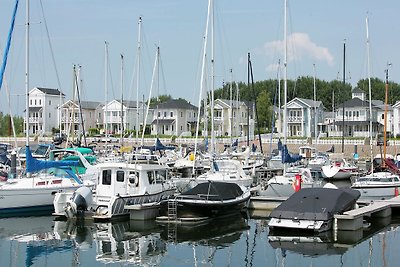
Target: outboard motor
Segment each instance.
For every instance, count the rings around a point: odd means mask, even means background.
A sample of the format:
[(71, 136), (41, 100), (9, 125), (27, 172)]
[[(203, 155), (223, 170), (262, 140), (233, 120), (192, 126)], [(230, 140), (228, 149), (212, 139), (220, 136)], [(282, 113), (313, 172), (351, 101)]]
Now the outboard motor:
[(79, 187), (73, 194), (71, 200), (72, 201), (68, 203), (66, 210), (67, 216), (68, 217), (82, 216), (92, 202), (92, 192), (90, 188), (86, 187)]

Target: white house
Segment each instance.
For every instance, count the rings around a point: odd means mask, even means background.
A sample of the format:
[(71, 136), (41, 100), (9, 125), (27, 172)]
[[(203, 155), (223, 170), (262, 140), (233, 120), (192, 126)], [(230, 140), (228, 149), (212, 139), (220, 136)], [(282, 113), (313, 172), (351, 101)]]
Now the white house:
[[(74, 134), (79, 134), (83, 133), (83, 126), (86, 133), (92, 128), (96, 128), (100, 125), (102, 125), (103, 115), (102, 108), (104, 105), (99, 102), (91, 101), (81, 101), (80, 108), (77, 102), (73, 102), (72, 100), (69, 100), (61, 106), (61, 132), (66, 133), (72, 133), (72, 129), (74, 132)], [(81, 119), (83, 117), (83, 125)], [(80, 115), (82, 110), (82, 116)]]
[(183, 133), (191, 133), (196, 130), (197, 114), (197, 107), (196, 107), (183, 99), (171, 99), (163, 103), (158, 104), (154, 106), (154, 114), (153, 119), (151, 125), (151, 134), (156, 135), (172, 135), (179, 136)]
[[(372, 134), (375, 138), (377, 134), (383, 132), (385, 121), (384, 117), (385, 111), (385, 104), (379, 100), (371, 100), (372, 112), (372, 118), (370, 115), (370, 111), (369, 102), (365, 100), (365, 93), (357, 88), (353, 90), (352, 99), (349, 100), (337, 105), (335, 112), (335, 119), (334, 124), (336, 131), (331, 132), (330, 136), (338, 136), (369, 137), (370, 135), (369, 127), (372, 120)], [(393, 118), (393, 110), (391, 106), (388, 106), (387, 111), (386, 129), (388, 133), (392, 132)]]
[(121, 123), (123, 123), (123, 130), (134, 130), (136, 131), (139, 126), (139, 131), (143, 129), (143, 125), (149, 125), (153, 117), (153, 110), (149, 108), (149, 113), (147, 116), (147, 121), (145, 122), (146, 115), (147, 109), (147, 105), (142, 102), (132, 101), (128, 100), (124, 100), (121, 107), (121, 100), (113, 100), (102, 108), (104, 115), (104, 123), (107, 123), (107, 130), (109, 134), (120, 134), (122, 129), (121, 128)]
[[(321, 101), (317, 101), (306, 99), (296, 97), (287, 103), (287, 136), (306, 137), (313, 137), (318, 136), (322, 129), (324, 122), (324, 107)], [(316, 121), (317, 125), (317, 134), (315, 131), (315, 117), (318, 119)], [(282, 118), (283, 121), (283, 115)]]
[[(63, 101), (64, 101), (65, 95), (57, 89), (34, 87), (29, 93), (28, 103), (29, 109), (29, 113), (28, 128), (29, 134), (36, 134), (40, 135), (47, 134), (51, 134), (53, 128), (58, 128), (58, 108)], [(26, 125), (26, 122), (23, 124)]]
[(400, 101), (398, 101), (392, 106), (393, 110), (393, 133), (394, 137), (396, 137), (400, 135)]
[[(242, 136), (246, 135), (246, 137), (249, 132), (251, 137), (254, 135), (255, 125), (255, 111), (254, 104), (241, 101), (221, 99), (216, 99), (214, 102), (214, 129), (216, 136)], [(250, 115), (248, 118), (248, 114)]]

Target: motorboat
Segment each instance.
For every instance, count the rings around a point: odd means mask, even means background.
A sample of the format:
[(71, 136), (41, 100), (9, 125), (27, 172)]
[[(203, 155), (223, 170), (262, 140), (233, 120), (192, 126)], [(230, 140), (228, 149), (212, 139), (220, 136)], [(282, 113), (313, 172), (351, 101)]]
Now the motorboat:
[(166, 200), (170, 196), (175, 193), (175, 188), (169, 178), (168, 167), (156, 164), (133, 164), (113, 162), (97, 163), (99, 174), (95, 192), (85, 186), (73, 192), (61, 192), (56, 194), (54, 201), (54, 216), (67, 218), (84, 217), (89, 217), (95, 220), (111, 220), (119, 217), (130, 216), (131, 219), (136, 219), (140, 220), (153, 218), (157, 215), (161, 202)]
[(17, 177), (0, 184), (0, 206), (1, 216), (6, 217), (10, 216), (31, 215), (35, 215), (35, 212), (39, 212), (51, 214), (53, 210), (53, 205), (54, 195), (59, 192), (73, 192), (77, 189), (83, 186), (92, 187), (94, 183), (89, 179), (85, 179), (85, 175), (78, 176), (72, 168), (81, 164), (88, 164), (83, 157), (80, 161), (51, 161), (34, 159), (27, 145), (26, 152), (26, 174)]
[(249, 175), (245, 173), (241, 164), (238, 160), (226, 159), (221, 159), (219, 160), (213, 160), (212, 166), (210, 170), (200, 175), (195, 179), (196, 183), (200, 183), (204, 182), (215, 181), (223, 182), (234, 183), (240, 186), (251, 187), (253, 183), (253, 178)]
[[(318, 181), (313, 179), (312, 174), (309, 168), (297, 167), (289, 167), (283, 175), (277, 175), (269, 179), (266, 184), (261, 186), (261, 189), (257, 193), (262, 196), (271, 197), (281, 197), (288, 198), (298, 190), (303, 188), (322, 187), (322, 181)], [(297, 189), (296, 187), (296, 175), (298, 179)]]
[(347, 188), (339, 188), (323, 187), (321, 188), (307, 188), (300, 190), (283, 202), (271, 212), (270, 216), (269, 227), (274, 230), (279, 229), (302, 231), (323, 232), (331, 229), (335, 214), (340, 214), (354, 208), (360, 195), (359, 191)]
[(389, 199), (398, 196), (399, 192), (400, 184), (400, 180), (399, 175), (388, 172), (375, 172), (363, 176), (357, 177), (353, 183), (352, 182), (351, 188), (357, 190), (361, 193), (360, 200), (365, 200), (369, 201), (378, 200)]
[(184, 222), (192, 222), (198, 220), (213, 218), (220, 216), (239, 212), (243, 209), (248, 207), (248, 203), (250, 199), (250, 190), (247, 188), (234, 183), (215, 181), (210, 180), (206, 183), (199, 183), (194, 187), (169, 199), (168, 203), (164, 203), (163, 212), (168, 216), (163, 216), (157, 217), (157, 220), (162, 220)]
[(350, 179), (351, 176), (356, 176), (359, 172), (359, 171), (358, 167), (354, 165), (349, 163), (344, 159), (340, 160), (334, 161), (329, 165), (326, 165), (321, 167), (322, 172), (321, 173), (323, 178), (330, 179), (338, 180), (343, 179)]
[(324, 154), (317, 154), (317, 155), (309, 160), (306, 166), (312, 170), (319, 171), (321, 171), (323, 166), (330, 165), (330, 161), (328, 155)]

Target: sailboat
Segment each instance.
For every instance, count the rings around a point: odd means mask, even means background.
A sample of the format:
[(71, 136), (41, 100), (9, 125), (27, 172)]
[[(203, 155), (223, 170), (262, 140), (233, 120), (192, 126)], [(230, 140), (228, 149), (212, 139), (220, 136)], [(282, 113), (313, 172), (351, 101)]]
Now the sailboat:
[[(384, 160), (381, 160), (381, 164), (386, 164), (386, 168), (382, 168), (383, 170), (374, 173), (374, 165), (371, 166), (371, 171), (369, 174), (356, 178), (351, 187), (361, 192), (361, 199), (369, 201), (384, 199), (388, 199), (397, 196), (400, 185), (400, 180), (398, 171), (396, 167), (390, 169), (390, 161), (387, 160), (386, 149), (386, 139), (385, 137), (384, 145)], [(371, 96), (371, 88), (369, 56), (369, 43), (368, 18), (366, 18), (367, 38), (368, 60), (368, 79), (369, 91), (370, 117), (372, 117), (372, 109), (371, 105), (372, 101)], [(386, 69), (386, 88), (385, 111), (387, 111), (388, 77), (388, 69)], [(372, 157), (372, 119), (370, 119), (370, 128), (371, 162), (373, 162)], [(384, 126), (384, 133), (386, 137), (386, 129), (387, 112), (385, 112), (384, 117), (385, 121)], [(397, 170), (397, 172), (392, 173)]]
[(0, 213), (4, 216), (26, 215), (36, 211), (49, 212), (53, 211), (53, 203), (55, 192), (73, 191), (83, 185), (83, 181), (72, 171), (71, 166), (78, 166), (80, 161), (47, 161), (34, 159), (29, 146), (29, 88), (29, 0), (26, 0), (26, 7), (27, 14), (26, 19), (26, 54), (25, 77), (26, 103), (26, 150), (26, 174), (21, 177), (10, 179), (6, 182), (0, 185)]
[(284, 93), (283, 132), (284, 140), (283, 145), (279, 139), (278, 145), (281, 155), (281, 161), (284, 165), (284, 171), (283, 175), (277, 175), (268, 180), (265, 188), (261, 188), (258, 195), (269, 197), (288, 197), (303, 187), (308, 187), (321, 186), (319, 181), (315, 183), (309, 168), (291, 167), (287, 167), (288, 163), (293, 163), (302, 158), (290, 155), (286, 144), (287, 138), (287, 0), (285, 0), (284, 3), (284, 67)]

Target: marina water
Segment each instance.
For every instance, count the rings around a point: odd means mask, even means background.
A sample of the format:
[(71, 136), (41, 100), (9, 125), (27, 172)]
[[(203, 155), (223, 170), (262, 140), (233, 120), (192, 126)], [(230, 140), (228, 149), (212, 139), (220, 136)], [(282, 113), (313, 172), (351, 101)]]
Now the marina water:
[(396, 216), (386, 220), (367, 223), (361, 231), (330, 232), (317, 236), (301, 236), (297, 233), (274, 233), (269, 231), (265, 210), (244, 215), (227, 217), (197, 225), (184, 226), (173, 224), (160, 225), (153, 221), (126, 221), (107, 223), (95, 223), (88, 221), (56, 221), (50, 216), (0, 219), (0, 236), (1, 266), (163, 266), (399, 266), (400, 258), (399, 248), (400, 238), (399, 226), (400, 217)]

